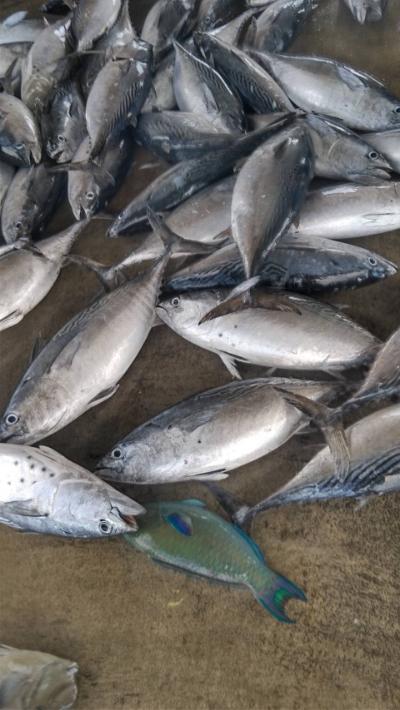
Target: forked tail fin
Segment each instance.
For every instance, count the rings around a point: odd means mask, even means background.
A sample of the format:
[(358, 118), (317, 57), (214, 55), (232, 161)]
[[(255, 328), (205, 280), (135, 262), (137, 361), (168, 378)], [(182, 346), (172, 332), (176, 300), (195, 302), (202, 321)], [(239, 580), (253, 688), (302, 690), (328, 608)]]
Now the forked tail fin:
[(307, 601), (305, 594), (294, 584), (283, 576), (268, 569), (268, 580), (265, 586), (260, 590), (256, 590), (252, 588), (252, 592), (259, 603), (273, 616), (279, 621), (287, 623), (296, 623), (286, 615), (284, 610), (286, 602), (292, 598), (300, 599), (305, 602)]

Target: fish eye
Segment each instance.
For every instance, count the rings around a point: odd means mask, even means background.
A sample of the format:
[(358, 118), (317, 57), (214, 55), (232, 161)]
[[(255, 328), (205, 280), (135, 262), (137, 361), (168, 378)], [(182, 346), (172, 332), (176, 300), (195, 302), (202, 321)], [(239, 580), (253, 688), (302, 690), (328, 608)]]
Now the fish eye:
[(15, 413), (11, 413), (7, 415), (5, 420), (6, 424), (6, 425), (10, 425), (10, 426), (15, 424), (19, 421), (20, 417), (16, 414)]
[(62, 135), (58, 135), (58, 141), (63, 143), (64, 142), (66, 141), (66, 138)]
[(375, 151), (371, 151), (370, 153), (369, 151), (368, 157), (373, 160), (376, 160), (378, 157), (378, 153)]
[(400, 114), (400, 106), (399, 106), (397, 107), (396, 108), (394, 112), (397, 114)]
[(101, 521), (100, 522), (99, 527), (100, 531), (104, 534), (110, 534), (112, 530), (112, 526), (107, 522), (103, 520)]
[(123, 453), (121, 449), (119, 448), (115, 448), (112, 452), (111, 454), (113, 458), (118, 459), (122, 457)]
[(15, 226), (17, 229), (21, 229), (22, 225), (22, 223), (21, 222), (17, 222), (16, 221)]
[(23, 149), (24, 145), (22, 142), (15, 144), (15, 149), (19, 150)]
[(369, 260), (369, 264), (372, 266), (377, 266), (378, 263), (377, 260), (372, 257), (370, 257)]
[(89, 191), (85, 193), (87, 198), (90, 200), (93, 200), (95, 196), (93, 192), (91, 191)]
[(180, 304), (180, 298), (177, 296), (171, 299), (171, 305), (175, 308), (177, 308)]
[(209, 15), (205, 17), (204, 22), (205, 25), (209, 25), (211, 22), (211, 16)]

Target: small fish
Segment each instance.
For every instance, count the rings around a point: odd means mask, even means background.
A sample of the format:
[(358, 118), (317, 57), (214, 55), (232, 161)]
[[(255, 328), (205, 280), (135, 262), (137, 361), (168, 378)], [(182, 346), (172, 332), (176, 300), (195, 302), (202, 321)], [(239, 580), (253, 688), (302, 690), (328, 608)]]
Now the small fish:
[(298, 391), (311, 399), (326, 402), (337, 396), (341, 386), (334, 383), (309, 382), (295, 379), (261, 378), (235, 382), (194, 395), (149, 420), (134, 430), (101, 459), (96, 468), (96, 473), (108, 481), (141, 484), (156, 484), (195, 480), (219, 480), (227, 477), (230, 471), (266, 455), (280, 446), (302, 428), (307, 419), (274, 389), (275, 385)]
[(56, 89), (47, 113), (42, 113), (41, 124), (46, 151), (50, 158), (60, 163), (68, 162), (72, 159), (79, 146), (86, 135), (85, 106), (78, 81), (74, 79), (62, 84)]
[(263, 308), (254, 308), (216, 318), (199, 324), (204, 315), (224, 301), (228, 294), (223, 290), (210, 290), (163, 297), (156, 310), (157, 315), (177, 333), (189, 341), (219, 355), (233, 376), (240, 377), (234, 360), (269, 367), (306, 370), (339, 371), (364, 364), (374, 357), (379, 341), (366, 330), (331, 305), (317, 301), (305, 296), (286, 293), (286, 297), (296, 310), (267, 310)]
[(288, 580), (268, 568), (261, 551), (254, 541), (237, 528), (207, 509), (202, 502), (195, 500), (188, 500), (180, 502), (153, 503), (148, 506), (146, 515), (138, 532), (124, 536), (126, 541), (163, 568), (182, 572), (198, 580), (203, 580), (234, 588), (248, 589), (268, 612), (280, 621), (293, 623), (285, 613), (284, 608), (286, 601), (292, 597), (306, 601), (304, 593)]
[(141, 515), (145, 512), (144, 508), (134, 501), (100, 480), (97, 476), (67, 459), (57, 452), (45, 446), (37, 448), (10, 444), (0, 444), (0, 458), (2, 473), (0, 484), (0, 522), (20, 531), (79, 538), (92, 538), (123, 534), (137, 528), (137, 524), (134, 516)]
[(333, 60), (311, 56), (281, 55), (264, 51), (260, 52), (252, 50), (250, 55), (259, 62), (261, 67), (273, 77), (294, 104), (308, 113), (317, 113), (341, 120), (351, 129), (366, 132), (385, 130), (400, 126), (400, 99), (393, 94), (380, 82), (371, 76), (348, 65)]
[(304, 236), (318, 236), (322, 234), (325, 238), (338, 239), (350, 239), (388, 232), (400, 228), (400, 182), (390, 182), (379, 185), (360, 185), (345, 183), (312, 191), (308, 195), (302, 207), (295, 223), (291, 226), (289, 233)]
[(222, 26), (239, 16), (247, 9), (247, 0), (201, 0), (197, 18), (197, 26), (200, 31), (208, 31)]
[(256, 61), (240, 49), (230, 46), (215, 36), (203, 33), (197, 36), (197, 40), (202, 48), (212, 56), (217, 67), (231, 84), (235, 87), (244, 100), (258, 113), (266, 113), (286, 111), (290, 112), (294, 111), (293, 105), (280, 86)]
[(3, 206), (1, 221), (2, 234), (6, 242), (10, 243), (24, 237), (33, 238), (38, 236), (45, 228), (50, 221), (63, 195), (65, 184), (65, 175), (50, 173), (43, 164), (29, 168), (19, 168), (8, 190)]
[(400, 128), (373, 133), (363, 134), (362, 138), (370, 145), (376, 149), (380, 154), (386, 158), (392, 169), (398, 173), (400, 173)]
[(72, 15), (72, 31), (77, 43), (77, 52), (84, 52), (91, 49), (95, 41), (105, 34), (114, 24), (120, 12), (121, 8), (122, 0), (80, 0), (77, 3)]
[(74, 242), (84, 227), (84, 223), (75, 224), (58, 234), (40, 241), (39, 247), (33, 247), (32, 243), (23, 238), (11, 244), (12, 250), (2, 256), (0, 250), (0, 279), (2, 286), (0, 293), (0, 331), (16, 324), (42, 300), (50, 290), (55, 282), (65, 262), (64, 258), (68, 253)]
[(170, 52), (160, 63), (153, 77), (152, 90), (147, 97), (142, 109), (142, 113), (154, 111), (171, 111), (177, 107), (174, 89), (174, 76), (175, 52)]
[(40, 131), (35, 118), (31, 111), (24, 104), (21, 100), (4, 92), (0, 94), (0, 146), (7, 149), (7, 152), (21, 160), (27, 165), (31, 165), (40, 162), (42, 153), (42, 141)]
[[(260, 284), (267, 287), (278, 288), (307, 295), (359, 288), (389, 277), (397, 273), (397, 266), (367, 249), (318, 237), (304, 238), (293, 235), (284, 235), (269, 255), (260, 272)], [(170, 275), (163, 283), (164, 290), (178, 292), (191, 290), (236, 287), (246, 279), (240, 254), (235, 244), (229, 244), (222, 247), (212, 254)]]
[[(117, 56), (106, 63), (97, 76), (89, 93), (86, 108), (86, 120), (88, 133), (91, 140), (91, 158), (96, 158), (102, 151), (108, 139), (125, 126), (139, 114), (149, 91), (151, 83), (152, 47), (138, 39), (127, 45), (118, 48)], [(140, 54), (137, 48), (140, 44)]]
[(226, 133), (239, 133), (244, 130), (245, 122), (245, 116), (243, 107), (239, 98), (215, 69), (205, 61), (175, 42), (174, 44), (176, 56), (174, 74), (174, 90), (179, 109), (185, 112), (193, 112), (208, 120), (214, 129)]
[(68, 660), (59, 658), (53, 655), (37, 651), (21, 650), (0, 644), (0, 708), (50, 708), (54, 710), (70, 710), (76, 701), (77, 695), (76, 675), (78, 671), (78, 665)]
[(355, 19), (362, 24), (380, 21), (387, 4), (387, 0), (343, 0), (352, 13)]
[(171, 48), (174, 40), (180, 40), (184, 39), (193, 27), (195, 21), (196, 3), (192, 0), (157, 0), (157, 2), (152, 6), (147, 15), (142, 29), (141, 38), (153, 46), (153, 54), (156, 67)]
[(4, 160), (0, 160), (0, 216), (7, 193), (15, 174), (15, 167), (6, 163)]
[(314, 6), (314, 0), (277, 0), (271, 5), (269, 4), (257, 19), (256, 24), (256, 34), (253, 46), (261, 51), (266, 50), (270, 52), (284, 52), (289, 46), (302, 29), (308, 18)]
[(39, 19), (26, 19), (26, 12), (16, 12), (8, 17), (2, 22), (0, 24), (0, 45), (5, 45), (17, 43), (28, 43), (33, 44), (45, 27), (44, 21)]

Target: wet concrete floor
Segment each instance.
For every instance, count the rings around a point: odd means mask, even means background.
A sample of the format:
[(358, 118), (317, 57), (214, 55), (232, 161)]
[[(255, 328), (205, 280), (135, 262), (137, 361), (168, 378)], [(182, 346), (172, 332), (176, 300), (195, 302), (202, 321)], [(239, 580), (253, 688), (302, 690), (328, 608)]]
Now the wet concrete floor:
[[(78, 710), (256, 709), (265, 710), (395, 710), (400, 706), (399, 495), (379, 500), (356, 512), (353, 501), (295, 506), (273, 511), (257, 520), (255, 536), (271, 566), (305, 589), (309, 604), (291, 603), (288, 613), (298, 621), (295, 626), (280, 625), (259, 606), (250, 594), (224, 590), (160, 570), (121, 540), (77, 541), (18, 534), (2, 526), (0, 533), (0, 641), (8, 645), (50, 652), (77, 661), (80, 668)], [(200, 390), (231, 381), (219, 358), (180, 339), (165, 327), (155, 328), (115, 395), (45, 442), (76, 462), (92, 469), (98, 457), (131, 429), (167, 407)], [(319, 0), (318, 7), (291, 51), (318, 54), (348, 62), (375, 75), (400, 96), (400, 1), (389, 0), (384, 22), (362, 28), (351, 17), (342, 0)], [(56, 285), (42, 303), (18, 325), (1, 334), (0, 408), (1, 412), (27, 366), (29, 354), (38, 330), (47, 340), (99, 291), (95, 278), (72, 265), (64, 269)], [(231, 474), (226, 487), (253, 504), (293, 476), (315, 451), (297, 439), (271, 455)], [(330, 302), (349, 304), (347, 313), (384, 339), (400, 324), (400, 274), (390, 280), (357, 292), (331, 296)], [(107, 224), (95, 221), (80, 238), (75, 251), (110, 264), (132, 247), (132, 239), (108, 240), (104, 235)], [(217, 506), (199, 483), (129, 489), (139, 502), (200, 496), (217, 512)], [(159, 172), (160, 168), (137, 171), (139, 162), (160, 162), (138, 150), (130, 177), (109, 208), (119, 210)], [(393, 233), (356, 241), (400, 265), (400, 234)], [(68, 206), (64, 203), (48, 233), (73, 221)], [(3, 0), (2, 14), (29, 7), (35, 9), (40, 3)], [(139, 28), (150, 4), (143, 1), (131, 5), (131, 15)]]

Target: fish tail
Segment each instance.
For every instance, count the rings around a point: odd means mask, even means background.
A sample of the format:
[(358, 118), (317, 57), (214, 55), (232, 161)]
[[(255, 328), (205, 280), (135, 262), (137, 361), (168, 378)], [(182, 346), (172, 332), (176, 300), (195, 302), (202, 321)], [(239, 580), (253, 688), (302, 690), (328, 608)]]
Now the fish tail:
[(286, 615), (284, 609), (286, 603), (289, 599), (294, 598), (307, 602), (307, 599), (304, 593), (294, 584), (283, 576), (268, 569), (268, 579), (264, 587), (260, 590), (251, 589), (258, 602), (273, 616), (280, 621), (287, 623), (296, 623)]

